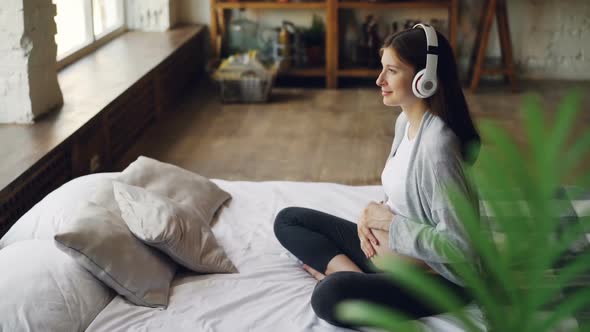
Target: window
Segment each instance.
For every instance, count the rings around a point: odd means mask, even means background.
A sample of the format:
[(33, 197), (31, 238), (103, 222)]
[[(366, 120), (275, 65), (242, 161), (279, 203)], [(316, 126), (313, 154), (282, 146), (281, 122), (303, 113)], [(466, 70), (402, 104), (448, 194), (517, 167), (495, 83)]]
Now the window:
[(111, 33), (124, 27), (124, 0), (52, 0), (57, 9), (57, 14), (55, 18), (57, 28), (56, 43), (58, 48), (57, 53), (57, 60), (61, 61), (81, 49), (97, 42)]
[(123, 0), (93, 0), (93, 21), (95, 38), (99, 38), (120, 27), (124, 24), (124, 15)]

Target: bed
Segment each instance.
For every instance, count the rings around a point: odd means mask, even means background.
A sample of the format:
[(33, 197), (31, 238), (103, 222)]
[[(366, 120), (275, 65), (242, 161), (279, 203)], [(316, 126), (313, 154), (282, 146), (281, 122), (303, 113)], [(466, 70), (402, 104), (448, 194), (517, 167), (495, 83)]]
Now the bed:
[[(233, 199), (220, 210), (212, 225), (215, 235), (240, 272), (239, 274), (216, 275), (203, 275), (179, 274), (174, 280), (169, 304), (167, 310), (157, 310), (135, 306), (117, 296), (96, 318), (87, 330), (95, 332), (143, 330), (150, 331), (342, 331), (347, 330), (334, 327), (315, 317), (309, 302), (316, 281), (300, 268), (300, 264), (275, 239), (272, 227), (275, 215), (284, 207), (296, 205), (313, 208), (354, 220), (365, 205), (371, 200), (379, 200), (384, 195), (379, 186), (354, 187), (327, 183), (251, 182), (212, 180), (232, 195)], [(450, 317), (441, 315), (424, 320), (437, 331), (461, 331), (458, 324)], [(476, 307), (469, 307), (470, 314), (476, 321), (481, 322), (481, 316)]]
[[(80, 329), (91, 332), (142, 331), (345, 331), (317, 318), (310, 305), (310, 298), (316, 281), (301, 268), (301, 264), (278, 243), (273, 232), (273, 224), (276, 214), (283, 208), (289, 206), (301, 206), (320, 210), (354, 221), (369, 201), (380, 201), (384, 195), (380, 186), (349, 186), (330, 183), (310, 183), (279, 181), (265, 182), (225, 181), (217, 178), (211, 181), (233, 196), (217, 212), (212, 222), (212, 229), (219, 243), (240, 272), (233, 274), (198, 274), (180, 270), (172, 281), (167, 309), (138, 306), (128, 301), (122, 296), (111, 293), (112, 300), (89, 321), (89, 326), (80, 325)], [(118, 173), (105, 173), (85, 176), (71, 181), (49, 195), (22, 218), (0, 241), (0, 249), (16, 242), (32, 239), (50, 240), (59, 228), (68, 223), (68, 211), (73, 197), (79, 200), (92, 196), (98, 182), (116, 177)], [(447, 314), (422, 319), (425, 329), (436, 331), (462, 331), (460, 323)], [(474, 304), (465, 308), (469, 316), (480, 326), (484, 327), (482, 314)], [(22, 327), (22, 330), (35, 330), (34, 325)]]

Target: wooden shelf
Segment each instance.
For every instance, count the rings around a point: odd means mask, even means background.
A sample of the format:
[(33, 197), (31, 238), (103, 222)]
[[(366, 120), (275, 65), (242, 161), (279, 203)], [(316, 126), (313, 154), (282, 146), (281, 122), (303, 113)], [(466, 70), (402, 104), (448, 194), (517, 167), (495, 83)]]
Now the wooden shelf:
[(290, 2), (282, 3), (278, 2), (262, 1), (243, 1), (239, 2), (218, 2), (216, 7), (223, 9), (288, 9), (323, 9), (326, 7), (326, 3), (324, 1), (320, 2)]
[(322, 77), (326, 76), (326, 69), (323, 67), (318, 67), (316, 68), (294, 68), (284, 72), (280, 72), (279, 75), (289, 76), (296, 77)]
[(447, 9), (452, 5), (451, 1), (403, 1), (381, 2), (371, 2), (349, 1), (343, 1), (338, 3), (338, 8), (361, 9), (405, 9), (403, 8), (412, 9), (421, 9), (442, 8)]
[(379, 69), (361, 68), (347, 68), (345, 69), (339, 69), (338, 72), (338, 76), (341, 77), (372, 77), (377, 78), (379, 75), (381, 71)]
[(302, 77), (326, 77), (326, 88), (337, 88), (339, 77), (377, 77), (379, 73), (378, 69), (358, 68), (340, 68), (339, 63), (339, 50), (343, 47), (339, 43), (339, 9), (366, 9), (378, 11), (401, 9), (443, 9), (448, 11), (448, 38), (452, 48), (456, 51), (456, 37), (458, 29), (458, 7), (459, 0), (390, 0), (386, 2), (374, 2), (366, 0), (315, 0), (311, 1), (297, 0), (289, 0), (289, 2), (278, 2), (278, 0), (244, 0), (240, 1), (218, 0), (209, 0), (211, 5), (211, 37), (212, 45), (216, 55), (220, 54), (227, 29), (227, 25), (230, 20), (231, 13), (228, 9), (276, 9), (293, 10), (304, 9), (322, 10), (325, 14), (325, 26), (326, 30), (325, 41), (325, 55), (326, 63), (324, 68), (300, 69), (293, 69), (279, 75)]

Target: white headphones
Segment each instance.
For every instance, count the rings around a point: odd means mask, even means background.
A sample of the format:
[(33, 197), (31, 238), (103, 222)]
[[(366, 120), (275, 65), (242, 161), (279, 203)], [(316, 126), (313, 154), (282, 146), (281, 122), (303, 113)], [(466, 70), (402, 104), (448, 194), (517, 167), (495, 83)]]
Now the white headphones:
[(423, 24), (417, 24), (412, 28), (421, 28), (425, 31), (427, 46), (426, 67), (418, 72), (415, 76), (412, 83), (412, 89), (415, 96), (422, 99), (430, 97), (436, 92), (438, 84), (437, 81), (438, 46), (438, 40), (436, 30), (429, 25)]

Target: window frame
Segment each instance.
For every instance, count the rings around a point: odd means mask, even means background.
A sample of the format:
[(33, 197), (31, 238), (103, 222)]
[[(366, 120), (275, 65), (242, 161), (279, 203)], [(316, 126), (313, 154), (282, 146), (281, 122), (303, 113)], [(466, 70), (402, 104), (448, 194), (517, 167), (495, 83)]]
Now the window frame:
[(93, 0), (84, 0), (85, 2), (84, 8), (85, 22), (87, 29), (92, 32), (92, 38), (90, 42), (84, 45), (79, 48), (67, 53), (61, 58), (56, 58), (56, 68), (58, 71), (78, 60), (91, 53), (103, 45), (128, 31), (127, 24), (127, 10), (126, 1), (122, 0), (120, 7), (123, 17), (122, 26), (116, 28), (103, 31), (100, 35), (96, 36), (94, 29)]

